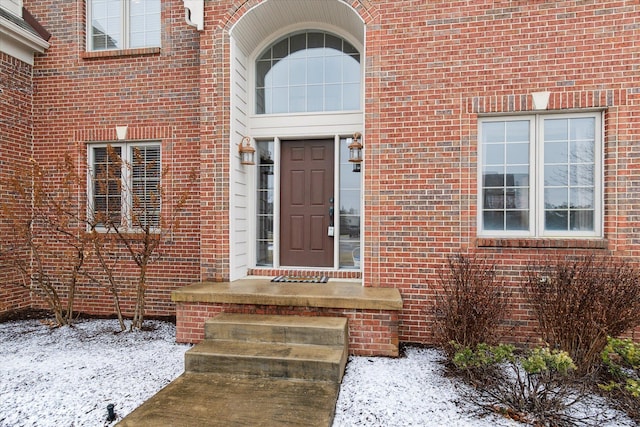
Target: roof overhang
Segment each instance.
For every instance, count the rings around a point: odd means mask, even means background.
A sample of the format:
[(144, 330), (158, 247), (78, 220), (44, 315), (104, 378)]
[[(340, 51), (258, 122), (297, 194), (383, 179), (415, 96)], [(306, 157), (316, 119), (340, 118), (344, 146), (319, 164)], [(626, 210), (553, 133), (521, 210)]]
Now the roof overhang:
[(48, 42), (43, 39), (36, 33), (16, 23), (22, 18), (10, 19), (4, 13), (0, 15), (0, 51), (12, 56), (24, 62), (32, 65), (34, 60), (33, 58), (35, 53), (43, 53), (50, 46)]
[(341, 29), (349, 34), (360, 46), (364, 46), (364, 24), (362, 19), (356, 11), (343, 0), (320, 1), (316, 0), (267, 0), (253, 7), (233, 26), (230, 32), (238, 47), (246, 54), (250, 54), (273, 36), (274, 30), (291, 27), (300, 23), (320, 23), (327, 26)]

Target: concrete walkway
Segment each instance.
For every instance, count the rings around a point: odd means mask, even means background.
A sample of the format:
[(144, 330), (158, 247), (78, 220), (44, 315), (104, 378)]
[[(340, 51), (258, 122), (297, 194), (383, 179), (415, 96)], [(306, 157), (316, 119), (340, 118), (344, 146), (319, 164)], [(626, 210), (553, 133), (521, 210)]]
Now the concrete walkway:
[(279, 426), (327, 427), (332, 425), (340, 384), (329, 381), (313, 381), (292, 379), (256, 378), (215, 374), (185, 373), (125, 418), (118, 426), (127, 427), (156, 427), (173, 426), (177, 427), (232, 426)]
[(185, 352), (185, 373), (162, 390), (125, 418), (119, 425), (140, 427), (187, 426), (275, 426), (329, 427), (332, 423), (340, 385), (348, 357), (348, 323), (346, 318), (285, 316), (221, 313), (205, 322), (205, 340)]

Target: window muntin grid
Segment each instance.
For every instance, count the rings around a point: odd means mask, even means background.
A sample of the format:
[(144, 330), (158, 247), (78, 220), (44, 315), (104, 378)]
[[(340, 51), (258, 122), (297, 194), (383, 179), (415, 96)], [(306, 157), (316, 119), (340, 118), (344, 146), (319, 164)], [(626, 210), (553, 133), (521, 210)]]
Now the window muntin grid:
[(543, 114), (532, 116), (481, 119), (479, 123), (479, 144), (480, 158), (478, 184), (479, 196), (478, 223), (480, 236), (512, 236), (593, 237), (602, 235), (602, 122), (601, 113), (576, 113), (572, 114)]
[(88, 38), (88, 50), (92, 51), (111, 50), (148, 47), (159, 47), (161, 43), (161, 5), (160, 0), (89, 0), (87, 4)]
[(255, 105), (257, 114), (269, 114), (360, 110), (361, 79), (360, 55), (356, 48), (347, 41), (337, 36), (322, 31), (307, 31), (289, 35), (268, 47), (256, 60), (256, 101)]

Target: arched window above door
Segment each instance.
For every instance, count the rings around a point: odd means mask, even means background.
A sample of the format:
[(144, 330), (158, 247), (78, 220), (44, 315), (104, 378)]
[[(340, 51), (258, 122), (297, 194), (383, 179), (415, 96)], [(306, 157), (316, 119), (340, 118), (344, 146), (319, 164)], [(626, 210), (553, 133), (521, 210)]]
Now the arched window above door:
[(360, 54), (354, 46), (341, 37), (322, 31), (306, 31), (293, 33), (277, 41), (264, 50), (256, 60), (256, 79), (255, 83), (256, 103), (256, 114), (272, 114), (360, 110), (361, 95), (361, 79)]

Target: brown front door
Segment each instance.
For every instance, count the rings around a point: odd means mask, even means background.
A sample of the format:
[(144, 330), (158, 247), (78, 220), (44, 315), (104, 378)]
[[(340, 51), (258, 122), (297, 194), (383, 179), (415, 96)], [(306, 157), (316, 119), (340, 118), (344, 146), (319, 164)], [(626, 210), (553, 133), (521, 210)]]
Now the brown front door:
[(281, 141), (281, 222), (280, 226), (281, 240), (280, 264), (284, 266), (333, 267), (333, 237), (329, 236), (329, 227), (333, 225), (332, 221), (334, 176), (334, 140), (307, 140), (303, 141)]

